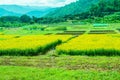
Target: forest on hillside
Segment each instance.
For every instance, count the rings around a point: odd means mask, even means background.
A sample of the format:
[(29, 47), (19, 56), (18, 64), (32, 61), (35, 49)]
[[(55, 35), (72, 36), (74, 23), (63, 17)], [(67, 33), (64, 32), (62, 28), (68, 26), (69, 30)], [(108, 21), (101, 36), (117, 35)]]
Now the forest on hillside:
[[(0, 27), (16, 27), (21, 26), (27, 24), (32, 24), (36, 23), (41, 24), (49, 24), (62, 22), (73, 21), (79, 21), (93, 23), (97, 22), (106, 23), (106, 22), (109, 23), (119, 23), (120, 21), (120, 0), (99, 0), (101, 1), (95, 0), (78, 0), (78, 1), (65, 6), (57, 9), (49, 13), (45, 16), (39, 18), (35, 17), (36, 16), (31, 17), (27, 15), (23, 15), (19, 17), (17, 16), (4, 16), (0, 17)], [(81, 5), (85, 2), (88, 2), (84, 5)], [(81, 7), (85, 7), (84, 9)], [(58, 11), (59, 9), (59, 13)], [(62, 11), (62, 15), (61, 13)]]

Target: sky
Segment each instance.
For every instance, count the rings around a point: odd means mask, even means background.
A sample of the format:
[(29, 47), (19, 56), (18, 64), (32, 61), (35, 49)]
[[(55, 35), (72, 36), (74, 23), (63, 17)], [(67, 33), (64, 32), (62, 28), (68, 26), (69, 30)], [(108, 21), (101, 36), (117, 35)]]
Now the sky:
[(29, 6), (27, 5), (32, 6), (44, 6), (57, 7), (63, 6), (72, 2), (75, 2), (77, 0), (0, 0), (0, 5), (4, 5), (8, 4), (13, 5), (11, 4), (22, 5), (26, 5)]

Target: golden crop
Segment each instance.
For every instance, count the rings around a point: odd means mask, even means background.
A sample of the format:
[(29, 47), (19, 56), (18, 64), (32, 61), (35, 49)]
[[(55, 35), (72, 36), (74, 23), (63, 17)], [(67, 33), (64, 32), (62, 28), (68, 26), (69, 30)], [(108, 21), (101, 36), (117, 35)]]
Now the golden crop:
[[(19, 50), (23, 50), (25, 51), (30, 50), (28, 51), (33, 50), (33, 52), (37, 52), (39, 49), (44, 48), (50, 48), (50, 46), (58, 44), (59, 41), (63, 41), (63, 42), (70, 38), (71, 37), (73, 36), (69, 36), (65, 35), (67, 36), (53, 35), (45, 35), (47, 36), (43, 35), (34, 35), (22, 36), (18, 36), (4, 35), (0, 35), (0, 54), (3, 54), (4, 51), (7, 55), (7, 50), (9, 54), (11, 50), (14, 52), (16, 51), (17, 52)], [(13, 54), (15, 53), (11, 53)]]
[[(116, 51), (120, 51), (120, 35), (118, 34), (109, 35), (105, 34), (107, 35), (103, 34), (105, 35), (100, 34), (102, 35), (95, 34), (97, 35), (93, 34), (89, 35), (85, 34), (87, 35), (82, 35), (72, 40), (67, 43), (65, 43), (59, 46), (57, 46), (57, 51), (60, 52), (67, 52), (65, 53), (72, 51), (70, 52), (74, 52), (70, 54), (74, 54), (75, 51), (79, 53), (80, 50), (80, 52), (89, 53), (91, 51), (95, 53), (97, 52), (95, 51), (100, 52), (100, 49), (101, 50), (107, 50)], [(99, 51), (97, 51), (98, 49)]]
[(0, 40), (4, 40), (14, 38), (17, 36), (15, 35), (0, 35)]

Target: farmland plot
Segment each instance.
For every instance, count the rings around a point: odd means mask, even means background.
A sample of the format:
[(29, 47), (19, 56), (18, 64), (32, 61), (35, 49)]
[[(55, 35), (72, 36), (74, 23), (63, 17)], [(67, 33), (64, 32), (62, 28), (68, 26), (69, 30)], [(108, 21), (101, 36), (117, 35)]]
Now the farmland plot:
[(98, 34), (100, 35), (96, 34), (90, 34), (92, 35), (88, 34), (90, 35), (85, 34), (87, 35), (82, 35), (72, 40), (67, 43), (61, 44), (63, 45), (57, 46), (56, 50), (57, 49), (58, 54), (63, 54), (78, 55), (90, 55), (94, 56), (94, 55), (109, 56), (113, 56), (120, 55), (120, 35), (118, 34), (110, 34), (112, 35), (108, 34), (105, 35), (101, 34), (102, 35)]
[(0, 42), (0, 55), (30, 55), (30, 56), (32, 55), (45, 54), (45, 52), (54, 47), (58, 44), (60, 44), (60, 43), (65, 41), (71, 37), (73, 36), (66, 36), (68, 35), (64, 36), (66, 35), (62, 36), (58, 35), (57, 36), (53, 35), (47, 35), (49, 36), (41, 35), (32, 35), (28, 36), (30, 35), (26, 36), (13, 36), (1, 35), (0, 38), (1, 39)]
[(61, 35), (81, 35), (85, 33), (87, 31), (65, 31), (61, 33), (57, 33), (58, 36), (58, 34)]
[(87, 34), (116, 34), (115, 30), (92, 30)]

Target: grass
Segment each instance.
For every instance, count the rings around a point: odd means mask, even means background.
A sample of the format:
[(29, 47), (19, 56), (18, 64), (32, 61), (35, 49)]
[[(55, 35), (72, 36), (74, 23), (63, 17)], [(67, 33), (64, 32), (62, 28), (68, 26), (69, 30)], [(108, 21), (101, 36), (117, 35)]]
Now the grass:
[(7, 80), (5, 79), (10, 80), (54, 80), (52, 79), (57, 80), (70, 80), (68, 79), (73, 80), (104, 80), (102, 79), (107, 80), (119, 80), (120, 78), (120, 73), (116, 71), (109, 71), (105, 72), (101, 71), (93, 71), (85, 70), (87, 71), (81, 70), (75, 70), (77, 71), (72, 70), (56, 69), (57, 68), (47, 69), (39, 69), (35, 68), (21, 67), (16, 67), (10, 66), (12, 67), (4, 66), (0, 66), (0, 80)]
[[(64, 30), (71, 31), (71, 30), (74, 31), (79, 31), (83, 30), (87, 32), (89, 32), (91, 30), (116, 30), (114, 31), (119, 32), (115, 29), (118, 29), (120, 27), (120, 23), (113, 23), (107, 24), (110, 26), (106, 27), (97, 27), (97, 28), (92, 26), (94, 25), (92, 24), (87, 23), (89, 24), (78, 24), (64, 23), (58, 23), (60, 24), (56, 24), (42, 25), (36, 24), (32, 25), (24, 26), (26, 27), (22, 26), (24, 27), (14, 28), (7, 28), (6, 30), (6, 28), (1, 31), (0, 32), (0, 33), (5, 34), (10, 34), (25, 35), (30, 35), (34, 34), (32, 35), (39, 34), (48, 34), (49, 33), (54, 34), (64, 32)], [(43, 28), (43, 30), (40, 29)]]
[(3, 31), (2, 32), (3, 34), (10, 35), (15, 35), (13, 34), (20, 35), (39, 35), (50, 34), (48, 33), (52, 34), (55, 34), (60, 32), (64, 32), (62, 31), (48, 31), (34, 30), (25, 30), (20, 28), (16, 30), (17, 29), (12, 28), (10, 29), (6, 29)]
[(32, 67), (36, 67), (41, 69), (42, 67), (42, 69), (45, 68), (43, 69), (50, 68), (57, 68), (69, 70), (88, 70), (103, 71), (116, 71), (120, 72), (120, 57), (113, 57), (97, 56), (93, 57), (83, 56), (67, 56), (69, 55), (65, 56), (66, 55), (62, 56), (58, 56), (56, 57), (53, 55), (49, 55), (51, 54), (47, 55), (37, 56), (32, 57), (28, 56), (30, 57), (22, 56), (23, 57), (19, 56), (1, 56), (0, 59), (0, 65), (11, 66), (21, 66)]

